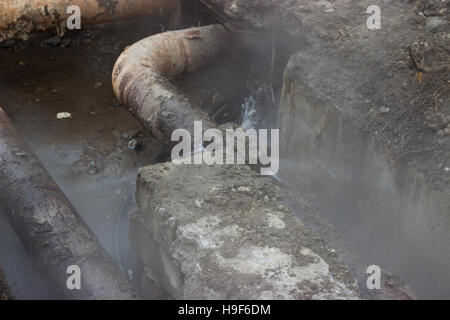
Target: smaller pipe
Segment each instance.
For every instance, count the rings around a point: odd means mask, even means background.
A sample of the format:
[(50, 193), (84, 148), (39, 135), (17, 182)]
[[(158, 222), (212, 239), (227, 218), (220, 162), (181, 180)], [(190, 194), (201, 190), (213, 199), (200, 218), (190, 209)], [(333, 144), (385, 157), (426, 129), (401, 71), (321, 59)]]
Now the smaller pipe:
[(71, 13), (67, 13), (67, 8), (72, 5), (76, 5), (80, 8), (81, 20), (82, 25), (92, 25), (146, 15), (150, 15), (154, 17), (175, 18), (180, 12), (180, 0), (66, 0), (0, 0), (0, 41), (12, 38), (21, 38), (26, 40), (31, 32), (36, 31), (43, 31), (54, 27), (61, 37), (66, 30), (67, 19), (71, 16)]
[(150, 130), (155, 137), (163, 141), (169, 141), (173, 131), (177, 129), (185, 129), (193, 133), (193, 127), (194, 121), (199, 120), (203, 122), (203, 130), (218, 127), (207, 114), (192, 105), (186, 97), (169, 82), (169, 78), (173, 78), (185, 72), (191, 72), (208, 65), (228, 52), (233, 44), (231, 34), (221, 25), (207, 26), (163, 33), (146, 38), (134, 44), (126, 49), (117, 60), (113, 70), (112, 79), (113, 88), (116, 96), (143, 125)]
[[(0, 107), (0, 209), (8, 218), (13, 228), (26, 248), (34, 257), (39, 267), (53, 280), (69, 299), (135, 299), (136, 295), (130, 284), (115, 266), (113, 262), (90, 229), (83, 221), (62, 191), (45, 170), (40, 162), (16, 131), (3, 110)], [(67, 286), (68, 276), (67, 271), (69, 266), (76, 266), (80, 267), (81, 290), (69, 290)]]

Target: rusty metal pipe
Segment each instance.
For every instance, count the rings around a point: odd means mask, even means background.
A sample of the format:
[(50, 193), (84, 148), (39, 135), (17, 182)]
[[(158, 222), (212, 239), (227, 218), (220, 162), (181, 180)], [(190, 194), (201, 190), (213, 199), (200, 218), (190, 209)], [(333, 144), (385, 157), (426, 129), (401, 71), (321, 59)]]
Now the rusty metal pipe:
[(67, 14), (67, 8), (71, 5), (76, 5), (80, 8), (82, 21), (82, 25), (89, 25), (102, 23), (140, 16), (147, 15), (163, 17), (169, 17), (179, 14), (180, 8), (180, 0), (122, 0), (0, 0), (0, 41), (11, 38), (19, 38), (26, 39), (31, 31), (42, 31), (55, 28), (59, 35), (65, 34), (66, 26), (66, 21), (71, 14)]
[[(36, 260), (38, 265), (50, 278), (56, 282), (69, 299), (135, 299), (136, 295), (128, 282), (116, 267), (93, 233), (80, 217), (67, 198), (43, 167), (40, 162), (16, 131), (0, 107), (0, 210), (5, 214), (24, 245)], [(81, 270), (81, 290), (68, 290), (66, 285), (68, 276), (67, 268), (72, 265), (77, 265)]]
[(118, 59), (113, 69), (112, 80), (115, 95), (146, 128), (150, 129), (153, 135), (160, 140), (169, 141), (173, 130), (180, 128), (193, 132), (193, 122), (200, 119), (203, 123), (203, 131), (217, 126), (208, 115), (192, 105), (186, 97), (170, 83), (169, 79), (185, 72), (191, 72), (208, 65), (227, 53), (232, 46), (232, 34), (221, 25), (207, 26), (163, 33), (152, 36), (142, 40), (127, 48)]

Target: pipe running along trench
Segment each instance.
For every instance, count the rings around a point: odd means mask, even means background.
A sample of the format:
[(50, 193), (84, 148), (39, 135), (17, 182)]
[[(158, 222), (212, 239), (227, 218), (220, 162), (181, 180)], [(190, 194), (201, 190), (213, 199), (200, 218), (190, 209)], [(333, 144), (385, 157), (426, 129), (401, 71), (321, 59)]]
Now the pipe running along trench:
[[(137, 297), (130, 284), (115, 266), (113, 262), (90, 229), (83, 221), (67, 198), (43, 167), (40, 162), (14, 128), (4, 111), (0, 107), (0, 209), (9, 219), (12, 226), (26, 248), (34, 257), (39, 267), (53, 280), (69, 299), (133, 299)], [(67, 273), (68, 267), (73, 265), (80, 267), (81, 290), (70, 290), (66, 287), (69, 276)]]
[(55, 28), (59, 36), (63, 35), (67, 28), (67, 20), (75, 12), (68, 10), (69, 6), (76, 5), (80, 8), (81, 22), (82, 26), (87, 25), (99, 24), (114, 21), (146, 15), (164, 17), (171, 17), (178, 20), (180, 12), (180, 0), (122, 0), (0, 0), (0, 41), (12, 38), (21, 38), (26, 40), (31, 32), (36, 31), (44, 31), (53, 28)]
[[(58, 285), (69, 299), (133, 299), (137, 297), (130, 284), (116, 267), (93, 233), (80, 217), (65, 195), (51, 178), (23, 140), (17, 133), (2, 109), (0, 107), (0, 209), (6, 214), (19, 237), (30, 253), (35, 257), (38, 264)], [(30, 33), (54, 28), (61, 37), (66, 30), (67, 19), (74, 13), (67, 9), (72, 5), (79, 6), (82, 25), (90, 25), (147, 15), (155, 17), (178, 19), (180, 12), (180, 0), (174, 0), (34, 0), (0, 0), (0, 41), (15, 38), (27, 39)], [(67, 267), (71, 265), (77, 265), (82, 272), (82, 290), (67, 290)]]

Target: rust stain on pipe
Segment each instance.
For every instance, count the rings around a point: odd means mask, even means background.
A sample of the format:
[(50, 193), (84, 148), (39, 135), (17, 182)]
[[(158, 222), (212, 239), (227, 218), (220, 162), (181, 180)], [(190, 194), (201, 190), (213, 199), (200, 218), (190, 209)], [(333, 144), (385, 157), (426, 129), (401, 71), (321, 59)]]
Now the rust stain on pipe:
[(169, 78), (177, 76), (185, 72), (191, 72), (209, 64), (227, 53), (232, 45), (232, 34), (220, 25), (213, 25), (184, 30), (161, 33), (142, 40), (127, 48), (117, 60), (113, 70), (112, 79), (115, 95), (144, 126), (151, 130), (152, 134), (160, 140), (169, 140), (174, 129), (186, 129), (193, 132), (193, 122), (200, 119), (203, 123), (203, 130), (217, 127), (206, 113), (191, 105), (187, 98), (169, 82)]
[(179, 11), (180, 1), (178, 0), (70, 0), (0, 0), (0, 41), (13, 37), (26, 39), (31, 31), (40, 31), (55, 28), (61, 36), (66, 31), (66, 22), (70, 14), (67, 14), (67, 8), (71, 5), (76, 5), (80, 7), (82, 21), (82, 25), (86, 25), (97, 24), (139, 16), (148, 15), (169, 17)]
[[(55, 281), (69, 299), (133, 299), (137, 297), (129, 283), (115, 266), (113, 262), (90, 229), (83, 221), (67, 198), (45, 170), (37, 158), (16, 131), (0, 107), (0, 209), (8, 218), (25, 247), (33, 255), (39, 266), (51, 279)], [(66, 272), (69, 265), (78, 265), (81, 270), (81, 290), (68, 290), (66, 286), (68, 276)]]

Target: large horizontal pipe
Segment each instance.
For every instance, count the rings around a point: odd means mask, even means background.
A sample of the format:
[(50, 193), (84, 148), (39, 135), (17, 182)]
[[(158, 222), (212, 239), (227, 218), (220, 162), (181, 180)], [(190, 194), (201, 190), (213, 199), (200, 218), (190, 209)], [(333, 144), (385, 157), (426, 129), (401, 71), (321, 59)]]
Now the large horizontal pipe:
[[(39, 267), (56, 282), (69, 299), (132, 299), (137, 297), (129, 283), (114, 265), (112, 260), (101, 246), (97, 239), (89, 228), (82, 220), (67, 198), (45, 170), (37, 158), (16, 131), (0, 107), (0, 211), (6, 215), (24, 245), (36, 260)], [(68, 266), (78, 266), (80, 271), (81, 290), (71, 290), (67, 289), (68, 271)]]
[(112, 81), (115, 95), (144, 126), (151, 130), (152, 134), (160, 140), (169, 141), (174, 129), (185, 129), (192, 132), (194, 121), (199, 120), (203, 121), (203, 129), (214, 128), (216, 126), (209, 116), (191, 104), (187, 98), (169, 82), (169, 79), (185, 72), (190, 72), (209, 65), (230, 50), (232, 37), (230, 32), (221, 25), (214, 25), (162, 33), (144, 39), (127, 48), (118, 59), (113, 70)]
[(179, 8), (180, 4), (179, 0), (67, 0), (0, 0), (0, 41), (14, 37), (19, 38), (26, 39), (31, 31), (43, 31), (54, 27), (61, 36), (66, 29), (67, 20), (73, 13), (67, 13), (67, 8), (72, 5), (77, 5), (80, 9), (82, 25), (89, 25), (102, 23), (145, 15), (168, 17), (179, 13)]

